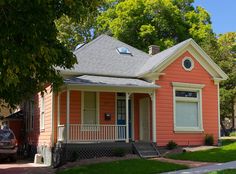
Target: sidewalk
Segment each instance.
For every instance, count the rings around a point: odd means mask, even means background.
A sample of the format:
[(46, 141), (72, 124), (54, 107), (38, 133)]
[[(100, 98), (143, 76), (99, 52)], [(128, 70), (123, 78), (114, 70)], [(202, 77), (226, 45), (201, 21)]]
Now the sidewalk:
[(228, 169), (236, 169), (236, 161), (230, 161), (232, 162), (223, 163), (219, 163), (206, 166), (198, 167), (189, 169), (181, 170), (173, 172), (169, 172), (163, 173), (161, 174), (200, 174), (212, 171)]
[(217, 163), (203, 162), (194, 161), (184, 160), (178, 160), (166, 158), (155, 158), (152, 160), (159, 160), (157, 161), (172, 163), (184, 165), (188, 166), (190, 168), (194, 168), (198, 167), (207, 166), (214, 164), (215, 164)]

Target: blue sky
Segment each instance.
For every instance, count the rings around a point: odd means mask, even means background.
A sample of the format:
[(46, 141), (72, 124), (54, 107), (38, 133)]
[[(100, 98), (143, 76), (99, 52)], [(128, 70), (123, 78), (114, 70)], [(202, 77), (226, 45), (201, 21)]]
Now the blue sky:
[(222, 34), (228, 32), (236, 32), (236, 0), (195, 0), (194, 6), (200, 6), (206, 9), (211, 16), (211, 18), (213, 30), (216, 34)]

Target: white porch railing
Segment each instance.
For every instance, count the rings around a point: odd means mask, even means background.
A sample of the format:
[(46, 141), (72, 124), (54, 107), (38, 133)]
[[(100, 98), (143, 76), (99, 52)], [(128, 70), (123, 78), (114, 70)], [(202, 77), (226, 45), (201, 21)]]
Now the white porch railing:
[(69, 137), (67, 141), (66, 134), (66, 129), (64, 125), (59, 125), (58, 128), (58, 140), (61, 141), (78, 142), (89, 142), (108, 141), (125, 141), (126, 139), (126, 125), (105, 125), (87, 124), (70, 124), (69, 127)]

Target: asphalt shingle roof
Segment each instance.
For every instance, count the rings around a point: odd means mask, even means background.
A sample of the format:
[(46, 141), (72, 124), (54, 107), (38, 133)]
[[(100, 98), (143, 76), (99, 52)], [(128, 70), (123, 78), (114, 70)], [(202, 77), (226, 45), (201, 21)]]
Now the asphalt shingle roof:
[(154, 55), (147, 60), (140, 70), (139, 69), (138, 75), (145, 74), (143, 73), (149, 72), (153, 70), (159, 65), (166, 60), (181, 48), (192, 40), (191, 38), (189, 39), (188, 39), (178, 44), (163, 51), (155, 55)]
[[(114, 76), (131, 77), (135, 77), (140, 68), (143, 66), (150, 56), (150, 55), (139, 50), (133, 47), (106, 35), (102, 35), (97, 38), (91, 42), (74, 51), (78, 61), (78, 64), (75, 64), (73, 69), (69, 70), (69, 71), (78, 73), (83, 74), (103, 75)], [(117, 50), (115, 50), (119, 47), (124, 47), (128, 48), (132, 55), (126, 54), (119, 54)]]
[(87, 75), (83, 75), (81, 76), (75, 77), (67, 79), (64, 80), (64, 83), (69, 84), (74, 84), (90, 86), (106, 86), (125, 87), (135, 87), (152, 88), (158, 88), (159, 86), (145, 81), (143, 80), (131, 78), (125, 78), (111, 77), (97, 76)]

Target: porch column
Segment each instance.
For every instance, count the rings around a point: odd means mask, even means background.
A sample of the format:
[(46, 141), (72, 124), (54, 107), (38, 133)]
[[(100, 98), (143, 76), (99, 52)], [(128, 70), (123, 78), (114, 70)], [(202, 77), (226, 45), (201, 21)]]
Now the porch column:
[(126, 92), (126, 143), (129, 143), (129, 98), (130, 94)]
[(67, 89), (67, 98), (66, 113), (66, 130), (67, 138), (66, 136), (67, 143), (69, 140), (69, 129), (70, 123), (69, 125), (70, 121), (70, 91), (71, 90)]
[(153, 142), (156, 142), (156, 95), (155, 90), (154, 90), (151, 96), (152, 104), (152, 136)]

